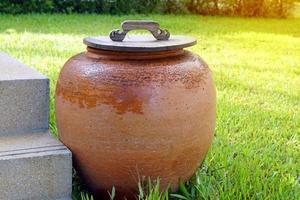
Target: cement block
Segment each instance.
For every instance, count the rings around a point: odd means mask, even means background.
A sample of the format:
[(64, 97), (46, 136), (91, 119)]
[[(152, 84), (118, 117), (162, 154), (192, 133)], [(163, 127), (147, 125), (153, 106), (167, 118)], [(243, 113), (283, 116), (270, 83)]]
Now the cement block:
[(0, 200), (71, 200), (72, 182), (72, 163), (71, 152), (60, 142), (49, 133), (48, 128), (49, 102), (49, 80), (44, 76), (38, 72), (18, 62), (6, 54), (0, 52)]
[(0, 136), (0, 199), (7, 200), (71, 200), (72, 182), (72, 163), (71, 152), (48, 132), (36, 133), (25, 133), (21, 135), (5, 135)]
[(49, 79), (35, 70), (24, 65), (12, 58), (8, 55), (0, 52), (0, 135), (4, 135), (14, 133), (20, 133), (39, 131), (48, 129), (49, 103)]

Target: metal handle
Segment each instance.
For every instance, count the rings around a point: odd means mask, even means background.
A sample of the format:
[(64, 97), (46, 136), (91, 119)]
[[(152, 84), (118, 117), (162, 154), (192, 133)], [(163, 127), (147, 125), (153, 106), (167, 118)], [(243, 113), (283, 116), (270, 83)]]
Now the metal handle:
[(168, 30), (164, 29), (165, 30), (160, 29), (160, 24), (154, 21), (144, 20), (127, 20), (123, 22), (122, 22), (121, 26), (123, 30), (124, 31), (118, 30), (114, 30), (110, 32), (110, 39), (114, 41), (123, 41), (127, 33), (132, 30), (141, 30), (141, 29), (150, 31), (154, 37), (158, 40), (168, 40), (170, 36), (170, 34)]

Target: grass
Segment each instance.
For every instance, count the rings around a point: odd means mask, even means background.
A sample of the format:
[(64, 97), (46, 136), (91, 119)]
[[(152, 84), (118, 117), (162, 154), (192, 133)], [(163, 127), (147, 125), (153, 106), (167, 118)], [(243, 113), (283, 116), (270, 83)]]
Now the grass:
[(37, 69), (49, 77), (51, 81), (51, 114), (50, 121), (52, 132), (56, 134), (53, 103), (55, 85), (60, 69), (69, 57), (86, 49), (81, 40), (85, 36), (107, 35), (110, 30), (118, 28), (121, 21), (125, 19), (140, 19), (149, 18), (161, 22), (162, 27), (169, 29), (172, 34), (179, 34), (195, 36), (198, 40), (198, 45), (189, 49), (206, 60), (213, 72), (216, 85), (218, 102), (217, 109), (217, 122), (214, 141), (206, 159), (189, 183), (181, 185), (180, 190), (172, 198), (202, 199), (300, 199), (300, 147), (299, 143), (300, 129), (300, 18), (280, 19), (252, 19), (242, 18), (159, 15), (118, 16), (96, 15), (22, 15), (18, 16), (0, 15), (0, 50), (9, 53), (24, 63)]
[(292, 15), (296, 17), (300, 17), (300, 0), (298, 3), (297, 1), (294, 5), (294, 7), (292, 11)]

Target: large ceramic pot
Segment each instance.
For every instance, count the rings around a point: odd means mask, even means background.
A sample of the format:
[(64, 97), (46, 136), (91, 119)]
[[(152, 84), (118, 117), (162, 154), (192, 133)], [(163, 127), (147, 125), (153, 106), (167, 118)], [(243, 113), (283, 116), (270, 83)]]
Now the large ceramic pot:
[[(155, 179), (159, 176), (162, 189), (170, 185), (171, 189), (176, 190), (180, 179), (187, 180), (191, 177), (204, 158), (212, 141), (215, 122), (215, 90), (210, 69), (200, 57), (182, 48), (196, 44), (196, 39), (182, 36), (170, 36), (168, 31), (159, 29), (158, 23), (147, 21), (127, 21), (122, 24), (123, 32), (119, 30), (111, 32), (110, 37), (85, 38), (84, 43), (88, 46), (87, 51), (74, 56), (66, 62), (60, 74), (56, 90), (56, 115), (59, 138), (73, 153), (74, 165), (80, 175), (91, 189), (96, 198), (110, 190), (114, 186), (119, 197), (126, 196), (129, 200), (136, 192), (138, 181), (145, 177)], [(154, 36), (133, 36), (124, 38), (129, 30), (142, 28), (150, 30)]]

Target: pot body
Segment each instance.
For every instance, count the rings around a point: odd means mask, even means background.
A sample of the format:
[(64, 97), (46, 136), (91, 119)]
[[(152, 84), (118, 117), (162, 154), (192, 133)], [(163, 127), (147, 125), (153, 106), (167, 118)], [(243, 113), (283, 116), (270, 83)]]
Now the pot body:
[(138, 182), (145, 177), (149, 177), (154, 180), (159, 177), (162, 190), (169, 185), (172, 190), (176, 190), (180, 177), (185, 181), (189, 179), (203, 160), (212, 141), (215, 122), (215, 90), (210, 70), (206, 64), (196, 55), (184, 50), (168, 51), (153, 53), (128, 53), (103, 51), (89, 48), (87, 52), (76, 55), (66, 62), (60, 74), (56, 90), (56, 115), (58, 131), (60, 139), (72, 152), (74, 165), (80, 176), (82, 176), (96, 197), (102, 194), (106, 194), (114, 186), (119, 197), (126, 196), (129, 200), (137, 191)]

